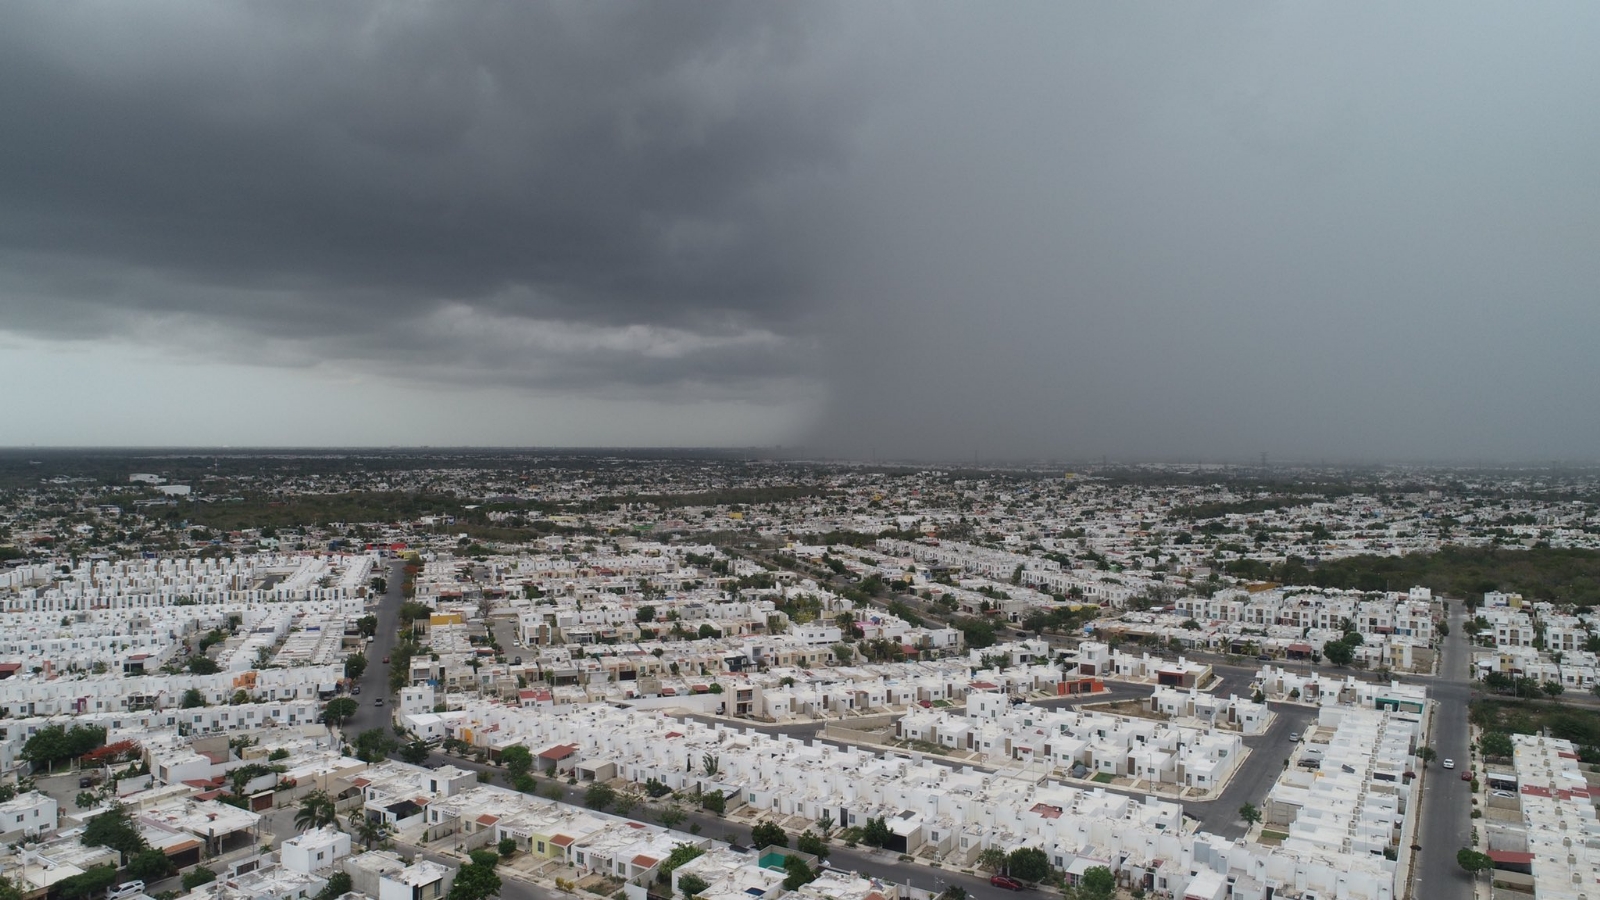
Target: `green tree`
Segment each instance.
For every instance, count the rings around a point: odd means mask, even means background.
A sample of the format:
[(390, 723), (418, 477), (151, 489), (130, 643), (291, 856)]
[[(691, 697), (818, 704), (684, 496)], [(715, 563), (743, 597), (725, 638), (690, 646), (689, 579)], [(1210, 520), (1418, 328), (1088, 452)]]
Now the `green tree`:
[(472, 864), (483, 866), (493, 869), (499, 864), (501, 857), (498, 852), (485, 849), (474, 849), (468, 852)]
[(725, 812), (726, 806), (726, 799), (722, 791), (719, 789), (701, 794), (701, 807), (721, 817)]
[(1459, 850), (1456, 858), (1459, 866), (1470, 874), (1475, 876), (1480, 872), (1489, 870), (1493, 868), (1493, 861), (1488, 855), (1470, 848), (1464, 848)]
[(23, 893), (19, 887), (7, 877), (0, 875), (0, 900), (23, 900)]
[(336, 808), (335, 801), (323, 791), (315, 790), (303, 797), (295, 815), (294, 824), (299, 831), (304, 832), (331, 825), (337, 825)]
[(136, 879), (152, 882), (165, 878), (172, 873), (174, 867), (164, 851), (154, 848), (141, 851), (132, 857), (128, 865), (128, 873)]
[(1330, 641), (1324, 645), (1323, 654), (1330, 663), (1340, 666), (1348, 666), (1354, 657), (1354, 652), (1351, 646), (1341, 641)]
[(371, 850), (374, 846), (386, 842), (391, 832), (391, 827), (387, 822), (380, 818), (357, 814), (351, 816), (351, 824), (355, 836), (365, 844), (367, 850)]
[(863, 830), (861, 842), (872, 848), (880, 848), (886, 845), (892, 836), (883, 817), (868, 818)]
[(498, 842), (497, 847), (499, 854), (503, 857), (508, 857), (514, 854), (517, 850), (516, 840), (511, 837), (505, 837)]
[(661, 824), (665, 827), (670, 829), (674, 829), (685, 820), (686, 815), (682, 809), (676, 806), (669, 806), (660, 812), (658, 817)]
[(180, 703), (180, 709), (202, 708), (208, 705), (202, 692), (195, 688), (189, 688), (183, 693)]
[(1541, 689), (1549, 698), (1553, 700), (1560, 696), (1564, 691), (1564, 686), (1558, 682), (1552, 681), (1547, 681), (1542, 684)]
[(1239, 816), (1250, 826), (1257, 824), (1262, 820), (1262, 816), (1258, 808), (1253, 803), (1246, 803), (1239, 808)]
[(784, 868), (786, 876), (782, 886), (789, 891), (794, 891), (816, 879), (817, 875), (801, 857), (792, 855), (785, 857)]
[(190, 891), (216, 880), (217, 875), (212, 869), (201, 866), (185, 873), (182, 877), (181, 882), (185, 891)]
[(191, 674), (200, 675), (210, 675), (220, 673), (220, 667), (216, 661), (206, 656), (198, 656), (188, 659), (187, 668)]
[(708, 882), (693, 873), (686, 873), (678, 879), (678, 888), (685, 900), (690, 900), (710, 887)]
[(1006, 865), (1006, 854), (1004, 850), (996, 846), (990, 846), (981, 851), (977, 858), (977, 866), (992, 872), (1000, 872)]
[(395, 743), (392, 737), (382, 729), (372, 728), (363, 731), (357, 735), (354, 745), (357, 751), (357, 758), (370, 763), (383, 761), (389, 752), (394, 748)]
[(796, 848), (802, 852), (810, 854), (824, 860), (831, 854), (831, 846), (825, 839), (809, 830), (805, 830), (797, 837)]
[(94, 866), (78, 875), (70, 876), (57, 883), (58, 896), (66, 900), (95, 896), (118, 882), (117, 866), (108, 865)]
[(448, 896), (448, 900), (485, 900), (496, 895), (500, 890), (502, 882), (492, 866), (485, 866), (474, 863), (460, 867)]
[(604, 782), (595, 782), (589, 786), (584, 795), (584, 802), (587, 807), (599, 811), (603, 811), (613, 804), (616, 798), (616, 791)]
[(1415, 755), (1423, 764), (1424, 768), (1437, 757), (1437, 753), (1433, 748), (1426, 746), (1422, 746), (1417, 748)]
[(359, 708), (356, 700), (348, 697), (341, 697), (329, 701), (325, 706), (324, 711), (327, 724), (337, 727), (342, 725), (354, 717)]
[(702, 762), (704, 774), (709, 778), (715, 777), (719, 770), (720, 761), (717, 756), (708, 753), (703, 755)]
[(1115, 892), (1116, 884), (1115, 876), (1107, 866), (1095, 866), (1087, 869), (1079, 880), (1078, 885), (1078, 894), (1079, 900), (1110, 900)]
[(1514, 750), (1512, 739), (1505, 732), (1492, 731), (1484, 733), (1480, 739), (1480, 751), (1485, 757), (1504, 758), (1509, 758), (1513, 756)]
[(1014, 850), (1007, 855), (1006, 862), (1007, 871), (1011, 876), (1027, 882), (1039, 882), (1049, 876), (1050, 866), (1048, 857), (1042, 849), (1025, 847)]
[(431, 751), (428, 745), (420, 740), (414, 740), (402, 746), (397, 754), (402, 761), (415, 765), (420, 765), (427, 761)]
[(649, 623), (655, 621), (657, 612), (655, 607), (650, 605), (641, 605), (636, 612), (636, 622), (641, 623)]
[(362, 636), (367, 637), (374, 637), (376, 633), (379, 623), (377, 617), (373, 615), (369, 615), (361, 617), (357, 621), (357, 627)]
[(657, 872), (657, 880), (662, 883), (669, 882), (672, 874), (678, 867), (704, 854), (705, 849), (685, 842), (675, 844), (668, 856), (659, 866)]
[(779, 826), (769, 821), (762, 821), (752, 828), (751, 837), (752, 845), (757, 848), (772, 846), (788, 848), (788, 840), (785, 831)]
[(533, 764), (533, 756), (528, 747), (521, 745), (514, 745), (502, 751), (500, 757), (508, 772), (514, 779), (526, 775), (531, 771)]
[(315, 900), (336, 900), (353, 890), (352, 878), (344, 871), (335, 871), (328, 879), (327, 885), (315, 895)]
[(347, 657), (344, 663), (344, 674), (347, 679), (355, 680), (361, 678), (365, 671), (368, 663), (364, 654), (358, 652)]
[(817, 824), (820, 838), (825, 842), (831, 840), (833, 828), (836, 824), (830, 812), (825, 809), (821, 817), (817, 820)]
[(104, 846), (118, 851), (125, 860), (149, 848), (126, 807), (119, 803), (114, 803), (104, 812), (89, 820), (79, 840), (86, 846)]

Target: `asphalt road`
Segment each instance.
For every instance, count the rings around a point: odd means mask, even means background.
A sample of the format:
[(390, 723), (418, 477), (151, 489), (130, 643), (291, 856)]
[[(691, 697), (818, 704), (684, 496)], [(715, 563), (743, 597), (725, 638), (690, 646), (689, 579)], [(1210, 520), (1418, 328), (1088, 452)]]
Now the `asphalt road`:
[(1468, 677), (1469, 651), (1464, 638), (1462, 603), (1451, 601), (1450, 634), (1446, 639), (1438, 675), (1431, 683), (1428, 694), (1436, 701), (1431, 742), (1441, 762), (1448, 757), (1456, 761), (1457, 769), (1449, 772), (1438, 761), (1423, 769), (1422, 823), (1416, 840), (1422, 845), (1414, 870), (1415, 891), (1425, 891), (1429, 900), (1463, 900), (1472, 896), (1472, 878), (1456, 864), (1456, 852), (1470, 843), (1470, 784), (1459, 779), (1459, 773), (1471, 765), (1467, 716), (1472, 687)]
[[(359, 682), (361, 694), (351, 697), (358, 702), (357, 714), (342, 728), (348, 742), (363, 730), (373, 728), (388, 728), (392, 720), (390, 714), (392, 700), (389, 689), (389, 666), (382, 661), (391, 654), (398, 640), (398, 613), (403, 600), (403, 561), (396, 560), (391, 562), (385, 575), (388, 590), (371, 612), (378, 616), (378, 626), (373, 642), (367, 645), (365, 652), (368, 664)], [(382, 707), (375, 706), (374, 701), (383, 697), (387, 704)]]

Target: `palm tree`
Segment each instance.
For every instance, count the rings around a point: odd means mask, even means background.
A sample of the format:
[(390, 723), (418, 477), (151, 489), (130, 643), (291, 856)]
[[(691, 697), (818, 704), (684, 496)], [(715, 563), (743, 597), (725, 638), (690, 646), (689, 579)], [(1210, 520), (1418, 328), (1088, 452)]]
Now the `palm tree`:
[(391, 826), (382, 819), (365, 816), (351, 815), (351, 824), (355, 834), (366, 845), (366, 849), (371, 850), (375, 844), (381, 843), (386, 841), (391, 832)]
[(301, 831), (306, 831), (331, 825), (337, 827), (336, 808), (334, 800), (321, 790), (317, 790), (310, 793), (304, 797), (294, 819), (295, 827)]

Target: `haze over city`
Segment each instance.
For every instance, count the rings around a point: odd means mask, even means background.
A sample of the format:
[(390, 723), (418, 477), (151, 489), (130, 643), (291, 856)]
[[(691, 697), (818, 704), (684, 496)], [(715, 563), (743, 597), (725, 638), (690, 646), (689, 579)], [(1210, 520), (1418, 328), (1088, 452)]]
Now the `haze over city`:
[(1599, 330), (1600, 142), (1600, 8), (1584, 3), (1238, 4), (432, 4), (206, 5), (173, 2), (94, 6), (20, 2), (0, 8), (0, 334), (0, 377), (12, 386), (0, 445), (782, 446), (853, 458), (1329, 459), (1593, 460), (1600, 359), (1589, 346)]

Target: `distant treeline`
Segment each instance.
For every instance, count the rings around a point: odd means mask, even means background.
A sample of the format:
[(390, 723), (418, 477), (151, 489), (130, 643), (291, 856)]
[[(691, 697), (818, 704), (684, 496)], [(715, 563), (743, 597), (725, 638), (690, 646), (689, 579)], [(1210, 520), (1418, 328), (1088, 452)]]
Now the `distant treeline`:
[(1447, 597), (1479, 600), (1484, 592), (1497, 590), (1519, 592), (1529, 599), (1571, 603), (1582, 606), (1600, 605), (1600, 551), (1538, 547), (1525, 550), (1447, 547), (1433, 553), (1416, 553), (1398, 557), (1363, 555), (1309, 564), (1297, 557), (1272, 566), (1245, 559), (1224, 566), (1231, 574), (1288, 584), (1371, 591), (1403, 591), (1419, 584)]
[(330, 523), (397, 522), (428, 514), (461, 514), (462, 501), (454, 497), (439, 494), (390, 492), (351, 492), (337, 494), (303, 495), (279, 499), (260, 497), (231, 501), (185, 503), (172, 509), (192, 523), (225, 531), (258, 528), (297, 527)]

